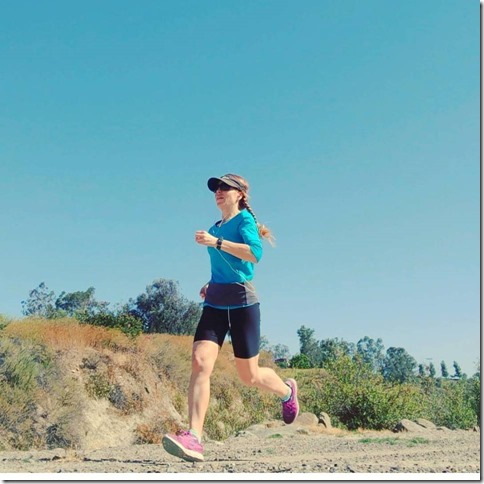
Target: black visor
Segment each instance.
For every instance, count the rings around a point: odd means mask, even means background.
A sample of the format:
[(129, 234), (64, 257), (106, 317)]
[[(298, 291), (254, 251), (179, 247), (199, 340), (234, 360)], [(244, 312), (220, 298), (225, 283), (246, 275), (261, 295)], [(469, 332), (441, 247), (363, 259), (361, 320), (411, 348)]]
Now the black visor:
[(238, 190), (245, 192), (246, 188), (238, 181), (234, 179), (228, 175), (224, 175), (221, 177), (213, 177), (209, 179), (207, 183), (208, 187), (212, 192), (216, 192), (220, 184), (224, 183)]

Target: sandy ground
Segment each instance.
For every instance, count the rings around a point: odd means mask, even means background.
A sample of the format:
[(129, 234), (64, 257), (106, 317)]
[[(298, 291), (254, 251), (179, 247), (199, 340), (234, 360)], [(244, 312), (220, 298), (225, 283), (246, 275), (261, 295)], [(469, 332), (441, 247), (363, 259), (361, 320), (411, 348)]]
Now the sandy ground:
[(189, 463), (166, 453), (161, 445), (120, 446), (86, 451), (79, 451), (58, 449), (46, 451), (0, 452), (0, 475), (15, 473), (236, 473), (315, 473), (321, 474), (338, 473), (472, 473), (478, 480), (480, 471), (480, 431), (427, 430), (420, 432), (345, 432), (313, 425), (295, 424), (287, 426), (277, 421), (251, 427), (222, 442), (211, 441), (205, 442), (205, 463)]

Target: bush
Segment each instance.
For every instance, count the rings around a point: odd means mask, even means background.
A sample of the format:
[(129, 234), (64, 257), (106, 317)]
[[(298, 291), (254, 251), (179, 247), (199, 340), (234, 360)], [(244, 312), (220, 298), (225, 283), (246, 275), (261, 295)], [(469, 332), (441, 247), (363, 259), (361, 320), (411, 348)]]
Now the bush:
[[(467, 429), (477, 424), (480, 420), (480, 408), (476, 408), (476, 404), (475, 395), (477, 388), (476, 382), (461, 380), (444, 380), (440, 386), (434, 385), (428, 393), (426, 404), (427, 418), (432, 421), (437, 425), (446, 427), (452, 429)], [(479, 381), (478, 390), (480, 396), (480, 383)]]
[(470, 379), (458, 381), (435, 379), (429, 377), (423, 378), (417, 383), (386, 382), (381, 374), (375, 372), (357, 356), (352, 357), (342, 355), (323, 369), (310, 369), (284, 370), (285, 375), (293, 377), (297, 380), (300, 388), (299, 397), (302, 411), (312, 412), (317, 415), (323, 411), (331, 415), (333, 426), (351, 429), (363, 428), (379, 430), (384, 429), (392, 430), (399, 421), (404, 418), (414, 420), (419, 417), (425, 418), (439, 425), (454, 429), (467, 429), (480, 422), (480, 377), (476, 375)]
[(306, 354), (298, 354), (291, 358), (289, 365), (291, 368), (306, 369), (312, 368), (312, 364), (310, 360)]
[(49, 448), (75, 445), (77, 438), (75, 423), (79, 416), (79, 406), (70, 382), (66, 380), (62, 371), (57, 365), (54, 356), (44, 345), (15, 338), (4, 337), (0, 342), (0, 447), (24, 450), (32, 448)]
[(357, 356), (353, 358), (345, 355), (339, 357), (328, 365), (324, 371), (312, 372), (312, 377), (304, 381), (300, 393), (306, 410), (318, 414), (322, 411), (329, 413), (336, 425), (341, 424), (350, 429), (364, 428), (377, 430), (393, 428), (400, 419), (405, 418), (413, 419), (420, 416), (420, 393), (418, 389), (409, 385), (393, 385), (386, 383), (381, 374), (375, 374), (370, 366)]
[(481, 421), (481, 413), (480, 415), (481, 407), (481, 398), (480, 377), (480, 373), (471, 378), (468, 382), (468, 401), (476, 416), (477, 421), (477, 425), (481, 426), (480, 425)]
[(125, 334), (132, 337), (135, 337), (142, 333), (142, 324), (141, 320), (130, 314), (121, 312), (121, 313), (102, 312), (92, 315), (87, 315), (79, 316), (80, 320), (85, 323), (97, 326), (101, 326), (120, 330)]
[(86, 390), (88, 394), (92, 397), (97, 399), (108, 398), (111, 393), (113, 389), (111, 384), (107, 376), (103, 374), (99, 373), (95, 373), (90, 375), (86, 383)]

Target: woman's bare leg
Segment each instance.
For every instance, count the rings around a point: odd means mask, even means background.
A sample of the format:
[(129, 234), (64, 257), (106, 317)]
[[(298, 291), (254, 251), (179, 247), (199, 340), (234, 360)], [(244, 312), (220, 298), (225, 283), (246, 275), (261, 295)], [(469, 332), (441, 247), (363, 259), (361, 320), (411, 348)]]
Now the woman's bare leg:
[(249, 386), (255, 386), (263, 390), (265, 390), (275, 394), (282, 398), (287, 396), (289, 388), (282, 380), (272, 368), (259, 367), (259, 355), (247, 359), (239, 358), (235, 358), (236, 366), (239, 376), (243, 383)]
[(204, 422), (210, 399), (210, 377), (219, 352), (219, 345), (211, 341), (204, 340), (193, 343), (192, 356), (192, 372), (190, 381), (188, 397), (189, 417), (189, 422), (190, 428), (197, 432), (198, 436), (202, 436)]

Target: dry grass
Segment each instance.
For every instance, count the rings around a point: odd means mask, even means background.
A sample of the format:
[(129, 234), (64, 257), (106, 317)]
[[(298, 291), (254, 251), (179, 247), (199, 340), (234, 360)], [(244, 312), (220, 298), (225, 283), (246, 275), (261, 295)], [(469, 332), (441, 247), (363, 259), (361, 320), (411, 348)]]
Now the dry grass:
[(14, 321), (7, 325), (3, 331), (4, 334), (9, 337), (18, 337), (27, 340), (38, 342), (60, 350), (74, 348), (84, 348), (88, 347), (100, 349), (103, 348), (110, 348), (123, 351), (129, 351), (136, 347), (136, 342), (117, 330), (84, 324), (79, 323), (76, 319), (66, 318), (55, 320), (46, 320), (34, 318), (27, 318), (19, 321)]
[(74, 430), (75, 421), (79, 418), (79, 405), (77, 405), (72, 381), (65, 377), (62, 367), (56, 364), (53, 350), (38, 342), (17, 337), (9, 338), (2, 335), (0, 342), (0, 448), (10, 448), (27, 449), (33, 447), (52, 447), (62, 445), (74, 445), (78, 442)]
[[(0, 401), (0, 449), (21, 448), (75, 447), (111, 445), (119, 438), (115, 433), (123, 428), (123, 439), (128, 434), (134, 443), (159, 443), (164, 433), (173, 431), (188, 424), (187, 407), (187, 393), (191, 369), (191, 353), (193, 337), (162, 334), (142, 334), (135, 338), (128, 337), (118, 330), (82, 324), (73, 319), (47, 320), (29, 318), (10, 322), (0, 330), (0, 364)], [(244, 387), (237, 376), (231, 345), (226, 343), (221, 351), (212, 376), (211, 404), (207, 415), (205, 431), (208, 438), (223, 439), (237, 431), (270, 417), (281, 408), (276, 397), (253, 388)], [(261, 365), (274, 367), (268, 356), (263, 354), (260, 359)]]

